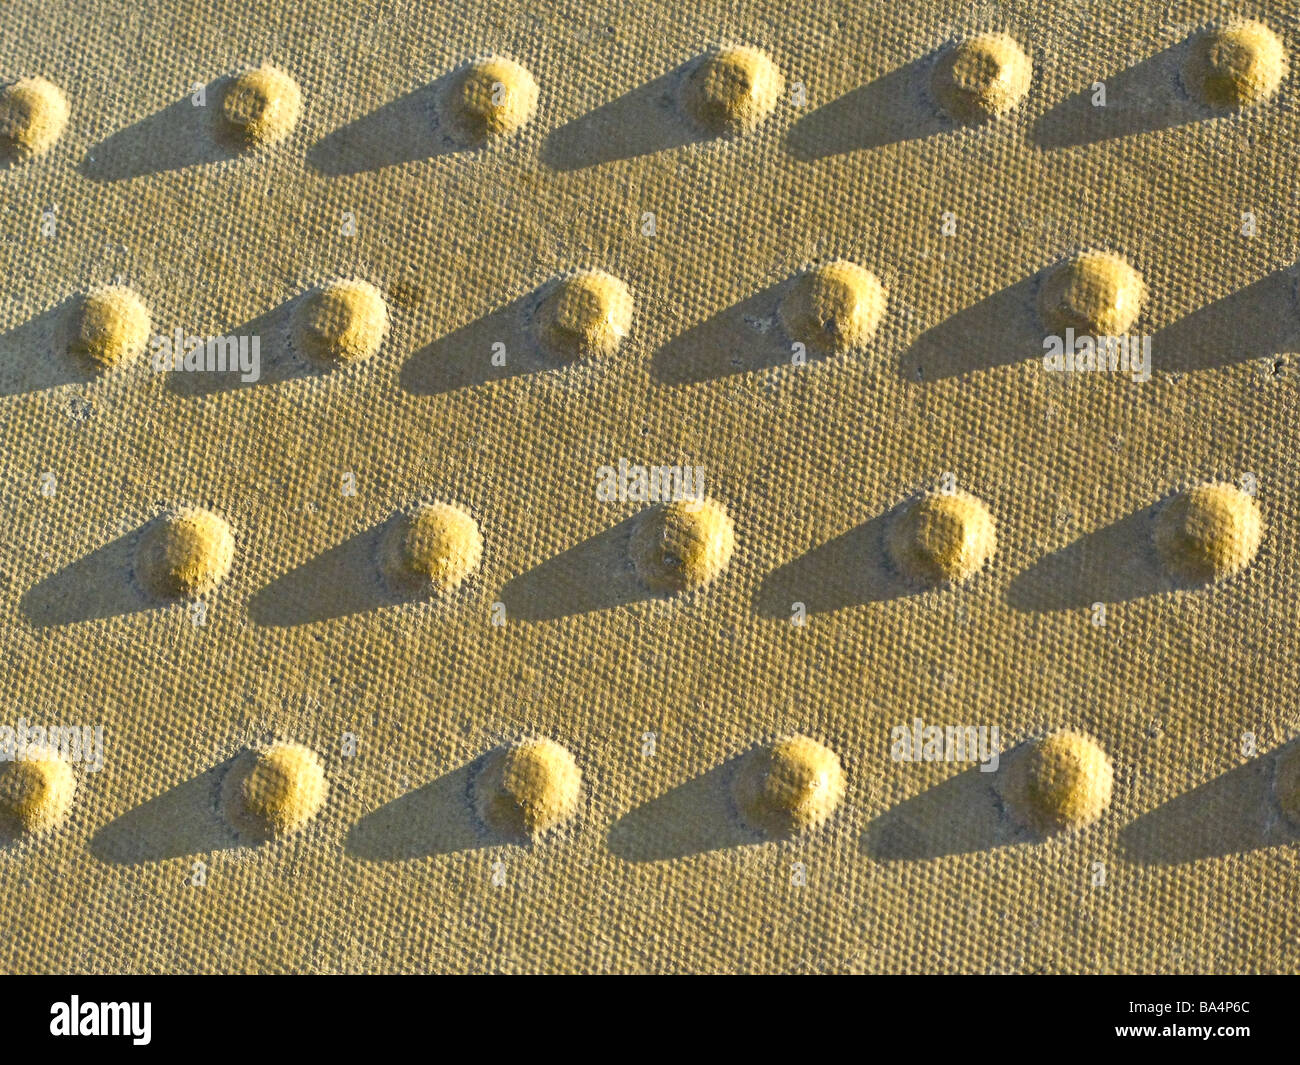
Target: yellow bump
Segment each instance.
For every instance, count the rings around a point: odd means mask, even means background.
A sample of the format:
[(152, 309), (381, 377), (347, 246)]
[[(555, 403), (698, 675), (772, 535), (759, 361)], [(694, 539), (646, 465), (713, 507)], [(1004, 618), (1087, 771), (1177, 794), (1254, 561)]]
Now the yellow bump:
[(630, 332), (633, 314), (633, 299), (626, 285), (619, 279), (601, 271), (590, 270), (576, 273), (558, 281), (538, 306), (534, 319), (534, 331), (539, 344), (550, 356), (564, 360), (609, 356), (615, 353), (623, 340)]
[(324, 803), (328, 792), (328, 782), (317, 754), (304, 746), (288, 743), (277, 743), (266, 749), (246, 752), (232, 765), (223, 783), (222, 804), (228, 821), (240, 834), (259, 841), (285, 836), (298, 830), (315, 816)]
[(642, 582), (653, 591), (672, 594), (694, 590), (709, 584), (727, 568), (733, 552), (735, 539), (733, 523), (720, 504), (709, 500), (683, 500), (663, 504), (645, 512), (635, 529), (630, 542), (630, 552), (637, 573)]
[(1287, 56), (1281, 41), (1267, 26), (1252, 20), (1234, 20), (1225, 25), (1200, 34), (1192, 41), (1183, 71), (1184, 82), (1189, 92), (1203, 103), (1216, 108), (1241, 108), (1264, 101), (1275, 93), (1287, 70)]
[(233, 535), (227, 522), (217, 515), (203, 509), (186, 509), (163, 516), (146, 529), (136, 550), (135, 567), (137, 579), (149, 594), (162, 599), (196, 598), (212, 590), (228, 575), (232, 565), (235, 548)]
[(1144, 295), (1144, 285), (1140, 274), (1122, 258), (1109, 252), (1087, 251), (1075, 256), (1056, 267), (1043, 281), (1039, 295), (1039, 309), (1044, 324), (1060, 336), (1070, 327), (1078, 334), (1096, 337), (1124, 335), (1137, 317)]
[(945, 494), (936, 492), (926, 495), (912, 504), (892, 524), (887, 537), (887, 549), (895, 565), (905, 576), (931, 584), (964, 581), (981, 569), (997, 549), (994, 519), (981, 501), (964, 492)]
[(1279, 756), (1276, 768), (1274, 788), (1278, 802), (1284, 814), (1294, 827), (1300, 828), (1300, 745), (1292, 745)]
[(359, 363), (375, 355), (382, 345), (389, 323), (385, 301), (376, 287), (360, 279), (331, 282), (307, 294), (301, 302), (296, 314), (295, 337), (298, 349), (310, 360), (326, 366), (343, 366)]
[(771, 114), (783, 92), (784, 82), (780, 71), (765, 53), (753, 47), (724, 47), (705, 56), (688, 75), (683, 86), (683, 106), (694, 121), (710, 134), (740, 134), (753, 130)]
[(815, 267), (798, 276), (782, 301), (780, 311), (784, 326), (791, 339), (804, 343), (808, 348), (831, 353), (842, 353), (865, 344), (874, 334), (883, 316), (886, 303), (886, 291), (874, 274), (850, 262), (837, 261)]
[(453, 80), (445, 105), (448, 119), (456, 134), (464, 141), (474, 144), (509, 136), (530, 121), (535, 112), (539, 93), (537, 84), (528, 70), (508, 58), (491, 57), (474, 61), (457, 74)]
[(11, 160), (24, 161), (43, 155), (58, 140), (64, 131), (69, 115), (69, 105), (62, 91), (48, 80), (38, 76), (16, 80), (0, 90), (0, 153)]
[(1028, 92), (1032, 78), (1032, 63), (1016, 41), (1004, 34), (986, 34), (967, 39), (945, 52), (936, 64), (931, 81), (933, 94), (942, 109), (953, 119), (967, 123), (981, 122), (1012, 110)]
[(793, 736), (750, 752), (742, 761), (733, 780), (732, 791), (736, 807), (742, 818), (752, 829), (777, 838), (786, 838), (812, 829), (824, 822), (841, 802), (845, 788), (844, 775), (837, 754), (807, 736)]
[(92, 370), (102, 372), (115, 368), (138, 356), (147, 345), (151, 328), (150, 314), (138, 296), (127, 287), (111, 286), (93, 291), (82, 298), (76, 311), (68, 350)]
[(530, 840), (573, 817), (578, 809), (581, 795), (582, 775), (571, 753), (550, 739), (537, 739), (524, 741), (495, 750), (487, 758), (475, 781), (475, 803), (479, 817), (489, 828), (505, 837), (522, 841)]
[(301, 112), (301, 94), (294, 80), (282, 71), (270, 66), (242, 72), (226, 85), (221, 105), (221, 114), (227, 133), (245, 147), (265, 147), (283, 140), (295, 127)]
[(399, 591), (446, 594), (455, 590), (467, 576), (479, 567), (484, 545), (475, 519), (458, 507), (444, 502), (420, 506), (412, 513), (399, 516), (390, 528), (381, 550), (381, 566), (388, 581)]
[(1174, 576), (1198, 583), (1218, 581), (1238, 573), (1254, 559), (1263, 537), (1263, 520), (1258, 506), (1253, 498), (1231, 484), (1210, 483), (1199, 485), (1169, 501), (1157, 516), (1154, 533), (1155, 546), (1166, 567)]
[(53, 828), (65, 818), (74, 798), (76, 787), (75, 775), (68, 763), (56, 757), (0, 762), (0, 827), (10, 837), (38, 834)]
[(1113, 770), (1105, 753), (1092, 739), (1072, 731), (1058, 731), (1031, 742), (1013, 754), (1004, 770), (1005, 776), (1001, 784), (1002, 797), (1011, 815), (1020, 823), (1033, 831), (1045, 834), (1082, 827), (1096, 820), (1111, 801)]

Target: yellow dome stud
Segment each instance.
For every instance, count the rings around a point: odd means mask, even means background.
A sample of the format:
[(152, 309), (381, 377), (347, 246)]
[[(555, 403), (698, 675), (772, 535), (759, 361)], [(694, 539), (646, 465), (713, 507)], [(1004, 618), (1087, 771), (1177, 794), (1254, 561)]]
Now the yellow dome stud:
[(198, 508), (186, 508), (164, 515), (145, 529), (135, 552), (135, 571), (137, 580), (148, 594), (157, 599), (195, 599), (215, 589), (230, 574), (235, 552), (235, 541), (229, 524), (217, 514)]
[(74, 799), (76, 788), (76, 777), (70, 765), (55, 755), (0, 762), (0, 831), (10, 838), (38, 835), (55, 827), (65, 819)]
[(983, 503), (968, 493), (958, 491), (950, 493), (935, 492), (925, 495), (911, 504), (895, 518), (886, 536), (886, 548), (896, 568), (905, 576), (915, 581), (933, 585), (964, 582), (984, 566), (996, 550), (996, 532), (993, 518)]
[(531, 841), (574, 817), (581, 805), (582, 775), (572, 753), (550, 739), (529, 739), (493, 750), (486, 758), (474, 782), (475, 807), (480, 819), (495, 833), (518, 842)]
[(736, 808), (747, 827), (774, 838), (788, 838), (811, 830), (824, 823), (841, 802), (845, 789), (845, 778), (837, 754), (808, 736), (794, 735), (749, 752), (737, 768), (732, 784), (732, 794)]
[(298, 122), (302, 108), (301, 93), (296, 83), (289, 75), (274, 67), (266, 65), (259, 68), (242, 72), (227, 83), (222, 96), (220, 115), (226, 135), (242, 148), (262, 148), (271, 146), (286, 138)]
[(381, 550), (381, 569), (390, 586), (400, 594), (450, 594), (479, 567), (484, 549), (479, 527), (474, 518), (461, 508), (446, 502), (421, 505), (410, 513), (397, 516), (386, 534)]
[(886, 304), (886, 291), (878, 278), (871, 272), (850, 262), (836, 261), (812, 268), (794, 279), (781, 303), (780, 314), (787, 336), (818, 352), (838, 354), (863, 346), (873, 337), (884, 315)]
[(713, 581), (727, 569), (734, 549), (735, 540), (733, 523), (721, 505), (711, 500), (681, 500), (659, 505), (645, 512), (633, 531), (630, 543), (630, 554), (639, 579), (655, 593), (677, 594), (700, 589)]
[(625, 283), (609, 274), (598, 270), (584, 270), (560, 279), (544, 296), (535, 313), (533, 326), (538, 345), (551, 357), (563, 361), (612, 356), (631, 331), (634, 301)]
[(1032, 62), (1016, 41), (1006, 34), (984, 34), (961, 41), (940, 56), (933, 71), (931, 83), (933, 95), (942, 109), (950, 118), (963, 123), (980, 123), (1012, 111), (1027, 94), (1032, 80)]
[(1234, 575), (1245, 569), (1255, 557), (1262, 542), (1264, 527), (1259, 507), (1252, 497), (1231, 484), (1206, 482), (1174, 497), (1158, 513), (1154, 528), (1155, 547), (1167, 570), (1177, 578), (1195, 583), (1213, 583)]
[(62, 137), (71, 111), (62, 89), (42, 77), (36, 76), (18, 79), (0, 89), (0, 158), (14, 162), (26, 162), (45, 154)]
[(537, 107), (539, 92), (537, 84), (529, 71), (513, 60), (502, 57), (489, 57), (474, 61), (453, 76), (444, 106), (448, 122), (457, 137), (468, 144), (477, 145), (506, 138), (520, 129), (532, 119)]
[(222, 802), (227, 820), (240, 835), (258, 843), (290, 835), (299, 830), (315, 817), (327, 798), (329, 787), (323, 767), (316, 753), (302, 745), (280, 742), (264, 749), (245, 751), (231, 766), (222, 785)]
[(1191, 41), (1183, 70), (1183, 81), (1189, 93), (1200, 102), (1215, 109), (1238, 109), (1261, 103), (1274, 95), (1287, 72), (1288, 63), (1285, 49), (1275, 33), (1259, 21), (1235, 19), (1200, 34)]
[(141, 300), (131, 289), (121, 286), (108, 286), (89, 292), (81, 298), (74, 312), (69, 347), (71, 354), (92, 373), (103, 373), (123, 366), (139, 356), (147, 347), (151, 330), (151, 315)]
[(1061, 730), (1030, 742), (1013, 752), (1004, 765), (1000, 785), (1003, 800), (1013, 818), (1024, 827), (1043, 835), (1079, 829), (1097, 820), (1112, 800), (1113, 769), (1107, 756), (1094, 740), (1077, 732)]
[(686, 112), (699, 127), (710, 135), (739, 135), (754, 130), (772, 113), (784, 90), (784, 80), (778, 68), (763, 51), (749, 46), (729, 47), (714, 50), (702, 58), (686, 76), (682, 90), (682, 103)]
[(1068, 327), (1077, 334), (1096, 337), (1123, 336), (1137, 318), (1145, 293), (1142, 277), (1130, 264), (1112, 252), (1086, 251), (1070, 258), (1053, 269), (1042, 282), (1039, 293), (1039, 309), (1044, 326), (1063, 336)]
[(378, 289), (370, 283), (359, 280), (340, 280), (327, 283), (304, 296), (295, 313), (295, 342), (298, 349), (308, 360), (320, 366), (336, 368), (359, 364), (373, 357), (381, 348), (389, 327), (388, 307)]

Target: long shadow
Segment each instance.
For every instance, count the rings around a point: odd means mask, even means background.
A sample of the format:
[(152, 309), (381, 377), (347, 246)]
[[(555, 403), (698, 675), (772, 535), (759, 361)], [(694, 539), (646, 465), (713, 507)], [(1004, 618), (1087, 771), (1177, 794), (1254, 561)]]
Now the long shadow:
[(1043, 148), (1051, 149), (1085, 145), (1112, 139), (1155, 132), (1215, 117), (1216, 112), (1189, 99), (1182, 86), (1181, 68), (1189, 48), (1189, 41), (1185, 40), (1105, 79), (1106, 106), (1094, 106), (1092, 84), (1068, 97), (1041, 116), (1032, 127), (1031, 139)]
[(918, 381), (945, 379), (1033, 358), (1042, 360), (1044, 332), (1034, 305), (1039, 274), (1034, 274), (959, 311), (917, 337), (901, 356), (900, 373), (904, 379)]
[(928, 137), (955, 128), (956, 124), (943, 117), (929, 98), (928, 79), (938, 54), (931, 53), (912, 61), (820, 107), (797, 122), (787, 134), (787, 146), (793, 156), (802, 160), (811, 160)]
[(384, 586), (377, 569), (378, 546), (390, 522), (386, 521), (353, 536), (276, 578), (253, 595), (248, 605), (249, 615), (254, 624), (271, 627), (290, 627), (373, 611), (400, 601)]
[(761, 842), (760, 838), (743, 827), (736, 817), (729, 791), (731, 780), (744, 755), (735, 757), (627, 812), (610, 828), (607, 845), (617, 857), (633, 862), (667, 861), (701, 853)]
[(130, 810), (99, 830), (90, 841), (90, 851), (101, 861), (114, 864), (133, 865), (236, 848), (240, 846), (234, 831), (226, 825), (219, 812), (221, 782), (235, 759), (230, 759)]
[(116, 617), (157, 607), (133, 583), (134, 551), (143, 526), (96, 549), (41, 580), (22, 596), (19, 606), (31, 625), (42, 628)]
[(678, 87), (698, 59), (694, 59), (553, 131), (542, 146), (541, 159), (548, 166), (557, 171), (574, 171), (615, 161), (632, 159), (683, 146), (704, 138), (695, 132), (680, 111), (677, 100)]
[(1242, 853), (1276, 845), (1294, 845), (1296, 837), (1277, 808), (1272, 786), (1277, 763), (1283, 751), (1293, 747), (1293, 743), (1272, 751), (1174, 798), (1138, 818), (1119, 832), (1118, 842), (1124, 859), (1144, 864), (1173, 865)]
[[(532, 312), (550, 287), (548, 283), (537, 289), (435, 341), (414, 353), (403, 365), (400, 375), (401, 386), (413, 394), (440, 394), (547, 369), (550, 365), (538, 350), (529, 333), (528, 323)], [(497, 344), (504, 345), (505, 366), (493, 365), (493, 355), (501, 351)]]
[(911, 861), (978, 852), (1026, 841), (1029, 837), (1003, 816), (994, 785), (995, 773), (984, 773), (974, 766), (895, 806), (874, 820), (868, 827), (861, 840), (861, 852), (881, 861)]
[(761, 616), (790, 619), (794, 602), (802, 602), (808, 614), (827, 613), (854, 606), (886, 601), (917, 593), (919, 589), (908, 583), (893, 571), (887, 560), (884, 543), (885, 534), (903, 504), (848, 531), (771, 572), (763, 580), (755, 596), (755, 609)]
[(1153, 523), (1163, 501), (1136, 512), (1093, 532), (1042, 558), (1012, 580), (1006, 594), (1008, 604), (1017, 610), (1031, 612), (1086, 608), (1095, 603), (1120, 603), (1174, 590), (1184, 586), (1166, 575), (1161, 568), (1151, 543)]
[(345, 852), (356, 859), (376, 862), (403, 861), (488, 847), (498, 843), (485, 830), (481, 830), (473, 813), (470, 786), (485, 756), (481, 757), (419, 788), (397, 797), (365, 816), (350, 829), (344, 845)]
[(94, 378), (66, 350), (68, 338), (67, 322), (77, 302), (77, 297), (69, 297), (32, 318), (0, 334), (0, 396), (27, 394), (70, 383), (86, 383)]
[(290, 337), (292, 319), (302, 297), (296, 296), (276, 307), (234, 328), (228, 335), (238, 337), (259, 338), (259, 363), (257, 377), (246, 381), (239, 367), (222, 371), (167, 371), (169, 389), (179, 395), (197, 397), (236, 389), (275, 384), (294, 379), (318, 376), (324, 372), (293, 353)]
[(218, 162), (237, 157), (239, 151), (222, 137), (218, 120), (222, 91), (227, 80), (223, 75), (205, 86), (205, 106), (194, 107), (189, 94), (159, 111), (113, 134), (93, 147), (79, 166), (80, 173), (92, 180), (106, 182), (135, 178)]
[(439, 102), (453, 75), (447, 74), (433, 82), (419, 87), (330, 133), (313, 145), (307, 152), (307, 161), (319, 172), (332, 176), (345, 176), (428, 159), (470, 149), (439, 125)]
[(1294, 350), (1300, 333), (1296, 321), (1296, 274), (1290, 267), (1276, 271), (1243, 288), (1194, 311), (1156, 333), (1152, 339), (1152, 369), (1183, 372), (1224, 366)]
[[(667, 385), (681, 385), (791, 364), (793, 348), (780, 323), (779, 310), (780, 298), (790, 282), (784, 281), (753, 294), (689, 328), (654, 352), (651, 363), (651, 374)], [(806, 360), (810, 363), (825, 358), (809, 350)]]
[(509, 581), (501, 590), (500, 596), (508, 617), (529, 621), (546, 621), (585, 614), (656, 597), (639, 583), (628, 554), (630, 536), (641, 515), (637, 514), (557, 555)]

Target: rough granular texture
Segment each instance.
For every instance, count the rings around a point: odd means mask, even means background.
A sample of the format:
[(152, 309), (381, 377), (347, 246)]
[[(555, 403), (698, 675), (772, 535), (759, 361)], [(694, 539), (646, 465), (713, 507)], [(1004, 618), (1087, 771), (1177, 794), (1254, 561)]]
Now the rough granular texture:
[(246, 752), (231, 765), (222, 784), (222, 805), (227, 821), (243, 837), (252, 842), (262, 842), (294, 833), (315, 817), (327, 798), (329, 788), (324, 770), (315, 752), (298, 744), (276, 743), (265, 749)]
[(387, 580), (397, 591), (447, 594), (456, 589), (462, 581), (479, 567), (483, 552), (483, 542), (477, 522), (461, 508), (444, 502), (419, 506), (410, 513), (397, 516), (386, 535), (382, 550), (381, 565)]
[(835, 753), (807, 736), (794, 736), (785, 738), (751, 752), (744, 759), (733, 782), (732, 791), (737, 810), (743, 821), (754, 830), (775, 838), (786, 838), (811, 830), (824, 822), (841, 802), (845, 789), (843, 770)]
[(1269, 27), (1257, 21), (1237, 19), (1198, 34), (1191, 43), (1183, 73), (1184, 82), (1189, 92), (1202, 102), (1216, 108), (1239, 108), (1259, 103), (1273, 96), (1287, 71), (1287, 54), (1283, 44)]
[(137, 294), (124, 286), (108, 286), (88, 293), (79, 300), (75, 309), (69, 344), (70, 354), (92, 372), (102, 372), (116, 368), (140, 355), (149, 342), (151, 326), (150, 313)]
[(986, 506), (968, 493), (955, 491), (950, 493), (932, 492), (906, 505), (888, 530), (887, 546), (891, 558), (900, 573), (917, 581), (932, 584), (964, 581), (980, 570), (996, 551), (997, 540), (994, 521)]
[(477, 814), (487, 828), (505, 838), (528, 843), (573, 817), (578, 812), (582, 787), (582, 774), (570, 752), (550, 739), (536, 739), (503, 746), (487, 756), (474, 782), (474, 798)]
[(221, 516), (199, 508), (187, 508), (163, 515), (148, 525), (141, 535), (135, 554), (134, 569), (137, 581), (147, 593), (158, 599), (192, 599), (208, 593), (228, 576), (234, 559), (235, 543), (229, 524)]
[(1043, 281), (1039, 296), (1040, 315), (1045, 326), (1060, 335), (1068, 328), (1079, 334), (1095, 337), (1117, 337), (1125, 334), (1138, 316), (1144, 296), (1144, 285), (1140, 274), (1119, 256), (1109, 252), (1087, 251), (1071, 257), (1051, 270)]
[(688, 74), (682, 89), (682, 102), (687, 113), (706, 133), (738, 135), (753, 130), (771, 114), (783, 92), (784, 81), (778, 68), (764, 52), (753, 47), (741, 46), (723, 48), (705, 55)]
[(0, 762), (0, 841), (12, 841), (51, 830), (65, 818), (75, 796), (76, 778), (74, 771), (67, 762), (52, 755)]
[(544, 296), (534, 315), (533, 328), (538, 343), (545, 353), (558, 360), (612, 356), (632, 329), (633, 299), (624, 281), (601, 271), (585, 270), (558, 280)]
[(1154, 534), (1155, 546), (1165, 566), (1176, 578), (1199, 583), (1217, 581), (1238, 573), (1256, 557), (1264, 534), (1263, 520), (1256, 500), (1231, 484), (1214, 483), (1198, 485), (1168, 501), (1158, 516)]
[(630, 552), (639, 579), (652, 591), (672, 594), (696, 590), (714, 581), (729, 566), (735, 543), (734, 525), (723, 507), (713, 500), (679, 500), (656, 506), (641, 516), (631, 537)]
[[(77, 798), (58, 829), (0, 852), (3, 971), (466, 971), (1293, 972), (1300, 968), (1295, 901), (1300, 852), (1273, 795), (1273, 753), (1297, 736), (1300, 488), (1295, 179), (1300, 113), (1289, 77), (1261, 104), (1220, 114), (1186, 98), (1179, 76), (1188, 36), (1224, 14), (1212, 0), (674, 4), (221, 0), (14, 0), (0, 5), (0, 76), (40, 73), (65, 91), (73, 117), (51, 152), (1, 172), (0, 507), (0, 721), (105, 725), (105, 768), (79, 774)], [(1092, 825), (1030, 844), (1008, 832), (990, 778), (971, 763), (893, 760), (890, 730), (920, 717), (926, 726), (999, 725), (1003, 751), (1058, 727), (1093, 737), (1115, 769), (1111, 802)], [(640, 584), (627, 545), (647, 501), (599, 498), (595, 470), (620, 462), (697, 466), (736, 527), (729, 569), (700, 593), (665, 599)], [(1148, 295), (1135, 327), (1152, 338), (1152, 376), (1045, 372), (1036, 298), (1043, 272), (1084, 248), (1109, 248), (1144, 274)], [(159, 334), (261, 335), (262, 378), (152, 372), (147, 357), (90, 381), (68, 371), (59, 333), (70, 295), (118, 282), (145, 296)], [(1151, 545), (1151, 507), (1173, 488), (1249, 476), (1269, 529), (1249, 567), (1212, 588), (1167, 588)], [(813, 736), (841, 759), (845, 798), (826, 824), (793, 840), (758, 841), (731, 816), (732, 763), (767, 738)], [(892, 571), (881, 541), (895, 505), (938, 486), (946, 473), (997, 517), (997, 554), (967, 585), (920, 594)], [(550, 736), (584, 773), (581, 814), (524, 848), (483, 832), (468, 794), (483, 754), (519, 736)], [(217, 807), (222, 766), (279, 736), (316, 750), (331, 784), (329, 800), (302, 830), (269, 847), (237, 847)], [(129, 576), (137, 531), (178, 500), (213, 511), (236, 530), (239, 557), (205, 611), (142, 602)], [(396, 510), (451, 499), (477, 517), (487, 550), (453, 601), (395, 601), (374, 572), (378, 535)], [(859, 262), (889, 290), (889, 308), (867, 350), (794, 366), (778, 309), (788, 281), (812, 263)], [(537, 356), (527, 326), (534, 292), (580, 265), (605, 270), (636, 293), (637, 319), (615, 358), (556, 364)], [(364, 277), (382, 293), (392, 318), (382, 351), (358, 373), (304, 372), (283, 340), (299, 295), (328, 277)], [(728, 41), (763, 49), (788, 82), (768, 120), (741, 137), (703, 137), (680, 112), (680, 80), (701, 54)], [(1005, 31), (1036, 64), (1027, 96), (998, 120), (967, 127), (935, 113), (926, 79), (948, 42)], [(479, 54), (512, 55), (542, 87), (533, 120), (486, 150), (466, 150), (436, 122), (446, 79)], [(304, 100), (299, 124), (275, 150), (225, 155), (191, 96), (261, 62), (292, 73)], [(1294, 8), (1244, 1), (1233, 9), (1267, 24), (1294, 53), (1300, 28)]]
[(446, 117), (450, 126), (463, 141), (473, 144), (510, 136), (531, 120), (537, 107), (539, 89), (531, 73), (514, 60), (501, 57), (488, 57), (469, 64), (458, 72), (451, 85), (445, 104)]
[(0, 157), (20, 162), (30, 160), (47, 152), (63, 133), (69, 117), (68, 102), (61, 89), (44, 78), (36, 76), (17, 79), (0, 89)]
[(1063, 730), (1029, 742), (1009, 756), (1000, 781), (1003, 799), (1012, 817), (1026, 828), (1044, 835), (1081, 828), (1097, 820), (1111, 802), (1114, 771), (1104, 751), (1090, 737)]
[(389, 327), (387, 306), (380, 292), (370, 283), (358, 280), (341, 280), (329, 282), (305, 295), (296, 311), (295, 338), (298, 350), (310, 361), (330, 367), (356, 364), (371, 358), (379, 351)]
[(298, 122), (302, 108), (301, 92), (289, 74), (270, 66), (264, 66), (238, 74), (225, 86), (221, 102), (221, 116), (227, 136), (244, 147), (268, 147), (286, 138)]
[(936, 100), (949, 117), (961, 122), (978, 123), (1005, 113), (1019, 104), (1029, 90), (1033, 72), (1032, 62), (1013, 38), (1005, 34), (983, 34), (959, 42), (944, 52), (936, 64), (930, 86)]
[(843, 353), (863, 345), (873, 337), (885, 312), (886, 292), (878, 278), (871, 272), (853, 263), (838, 261), (813, 267), (795, 278), (781, 304), (781, 317), (786, 331), (792, 340), (801, 342), (816, 352)]

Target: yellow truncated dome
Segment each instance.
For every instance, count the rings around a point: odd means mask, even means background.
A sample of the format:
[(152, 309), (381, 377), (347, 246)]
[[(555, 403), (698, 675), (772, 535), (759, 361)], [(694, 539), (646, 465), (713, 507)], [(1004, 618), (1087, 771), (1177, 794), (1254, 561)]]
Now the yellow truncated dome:
[(1008, 811), (1017, 822), (1033, 831), (1045, 834), (1082, 827), (1096, 820), (1110, 803), (1114, 772), (1105, 752), (1089, 737), (1070, 731), (1057, 731), (1043, 738), (1032, 741), (1012, 753), (1003, 769), (1001, 792)]
[(988, 34), (966, 39), (941, 54), (932, 75), (931, 88), (936, 100), (945, 113), (957, 121), (968, 123), (981, 122), (1012, 110), (1028, 92), (1032, 78), (1032, 63), (1016, 41), (1004, 34)]
[(479, 567), (483, 550), (483, 543), (477, 522), (461, 508), (447, 503), (437, 503), (421, 506), (409, 514), (399, 515), (390, 526), (381, 549), (381, 568), (386, 579), (393, 588), (402, 593), (449, 593), (457, 588), (465, 578)]
[(265, 147), (283, 140), (295, 127), (301, 112), (301, 94), (294, 80), (282, 71), (270, 66), (243, 72), (230, 80), (223, 93), (220, 113), (226, 135), (243, 147)]
[(878, 278), (871, 272), (850, 262), (838, 261), (815, 267), (796, 277), (782, 301), (779, 311), (788, 336), (816, 351), (842, 353), (865, 344), (875, 333), (884, 313), (887, 293)]
[(328, 793), (328, 782), (318, 756), (305, 746), (289, 743), (277, 743), (263, 750), (247, 751), (231, 766), (223, 783), (222, 803), (227, 821), (242, 835), (258, 841), (281, 837), (297, 831), (314, 817), (323, 805)]
[(71, 766), (60, 758), (48, 757), (0, 762), (0, 832), (10, 838), (41, 833), (55, 827), (65, 818), (75, 796), (76, 778)]
[(500, 57), (490, 57), (474, 61), (453, 76), (444, 104), (447, 119), (455, 134), (463, 141), (476, 144), (509, 136), (530, 121), (536, 110), (539, 93), (537, 84), (528, 70), (512, 60)]
[(557, 281), (543, 298), (535, 313), (533, 326), (538, 345), (549, 355), (562, 361), (613, 355), (631, 329), (634, 300), (624, 281), (604, 272), (592, 270), (579, 272)]
[(234, 537), (228, 523), (218, 515), (204, 509), (186, 509), (162, 516), (146, 528), (136, 549), (135, 570), (137, 580), (149, 595), (163, 599), (181, 599), (198, 597), (212, 590), (230, 573), (235, 551)]
[(127, 287), (109, 286), (91, 292), (82, 297), (74, 312), (69, 345), (69, 351), (89, 369), (96, 372), (104, 372), (125, 364), (143, 352), (149, 341), (151, 326), (150, 314), (138, 296)]
[(980, 570), (997, 549), (994, 519), (981, 501), (963, 491), (947, 494), (935, 492), (924, 496), (907, 507), (893, 522), (886, 537), (887, 550), (895, 566), (904, 575), (915, 580), (933, 584), (964, 581)]
[(630, 544), (630, 552), (638, 577), (651, 590), (670, 594), (698, 589), (710, 583), (728, 567), (734, 548), (734, 528), (730, 518), (719, 504), (709, 500), (696, 501), (684, 500), (664, 504), (645, 512), (633, 532)]
[(1040, 315), (1045, 326), (1059, 335), (1071, 327), (1077, 334), (1097, 337), (1123, 335), (1137, 318), (1144, 296), (1144, 285), (1140, 274), (1122, 258), (1109, 252), (1087, 251), (1075, 256), (1053, 269), (1043, 281), (1039, 294)]
[(362, 280), (342, 280), (328, 283), (304, 296), (296, 312), (295, 339), (298, 350), (310, 360), (323, 366), (342, 366), (359, 363), (372, 357), (379, 351), (388, 329), (389, 321), (386, 303), (376, 287)]
[(742, 46), (722, 48), (705, 56), (688, 74), (682, 87), (682, 100), (685, 111), (698, 125), (710, 134), (740, 134), (754, 129), (772, 113), (783, 91), (784, 81), (779, 70), (765, 53), (753, 47)]
[(38, 76), (20, 79), (0, 89), (0, 157), (12, 161), (25, 161), (42, 155), (58, 140), (64, 131), (69, 115), (69, 105), (62, 91), (48, 80)]
[(1223, 26), (1205, 31), (1192, 39), (1183, 72), (1184, 83), (1189, 93), (1204, 104), (1218, 108), (1239, 108), (1262, 102), (1275, 93), (1287, 71), (1287, 56), (1280, 39), (1266, 26), (1254, 20), (1234, 20)]
[(835, 753), (807, 736), (792, 736), (750, 752), (742, 759), (732, 783), (732, 792), (737, 812), (750, 828), (776, 838), (786, 838), (814, 828), (826, 820), (839, 804), (844, 794), (845, 780), (840, 762)]
[(1197, 583), (1217, 581), (1238, 573), (1254, 559), (1263, 537), (1263, 521), (1255, 499), (1226, 482), (1199, 485), (1169, 501), (1156, 517), (1154, 540), (1157, 552), (1170, 573), (1179, 578)]
[(488, 755), (474, 783), (475, 806), (479, 817), (491, 830), (510, 839), (526, 841), (557, 826), (573, 817), (579, 808), (582, 785), (582, 775), (572, 754), (562, 746), (548, 739), (531, 739), (500, 748)]

